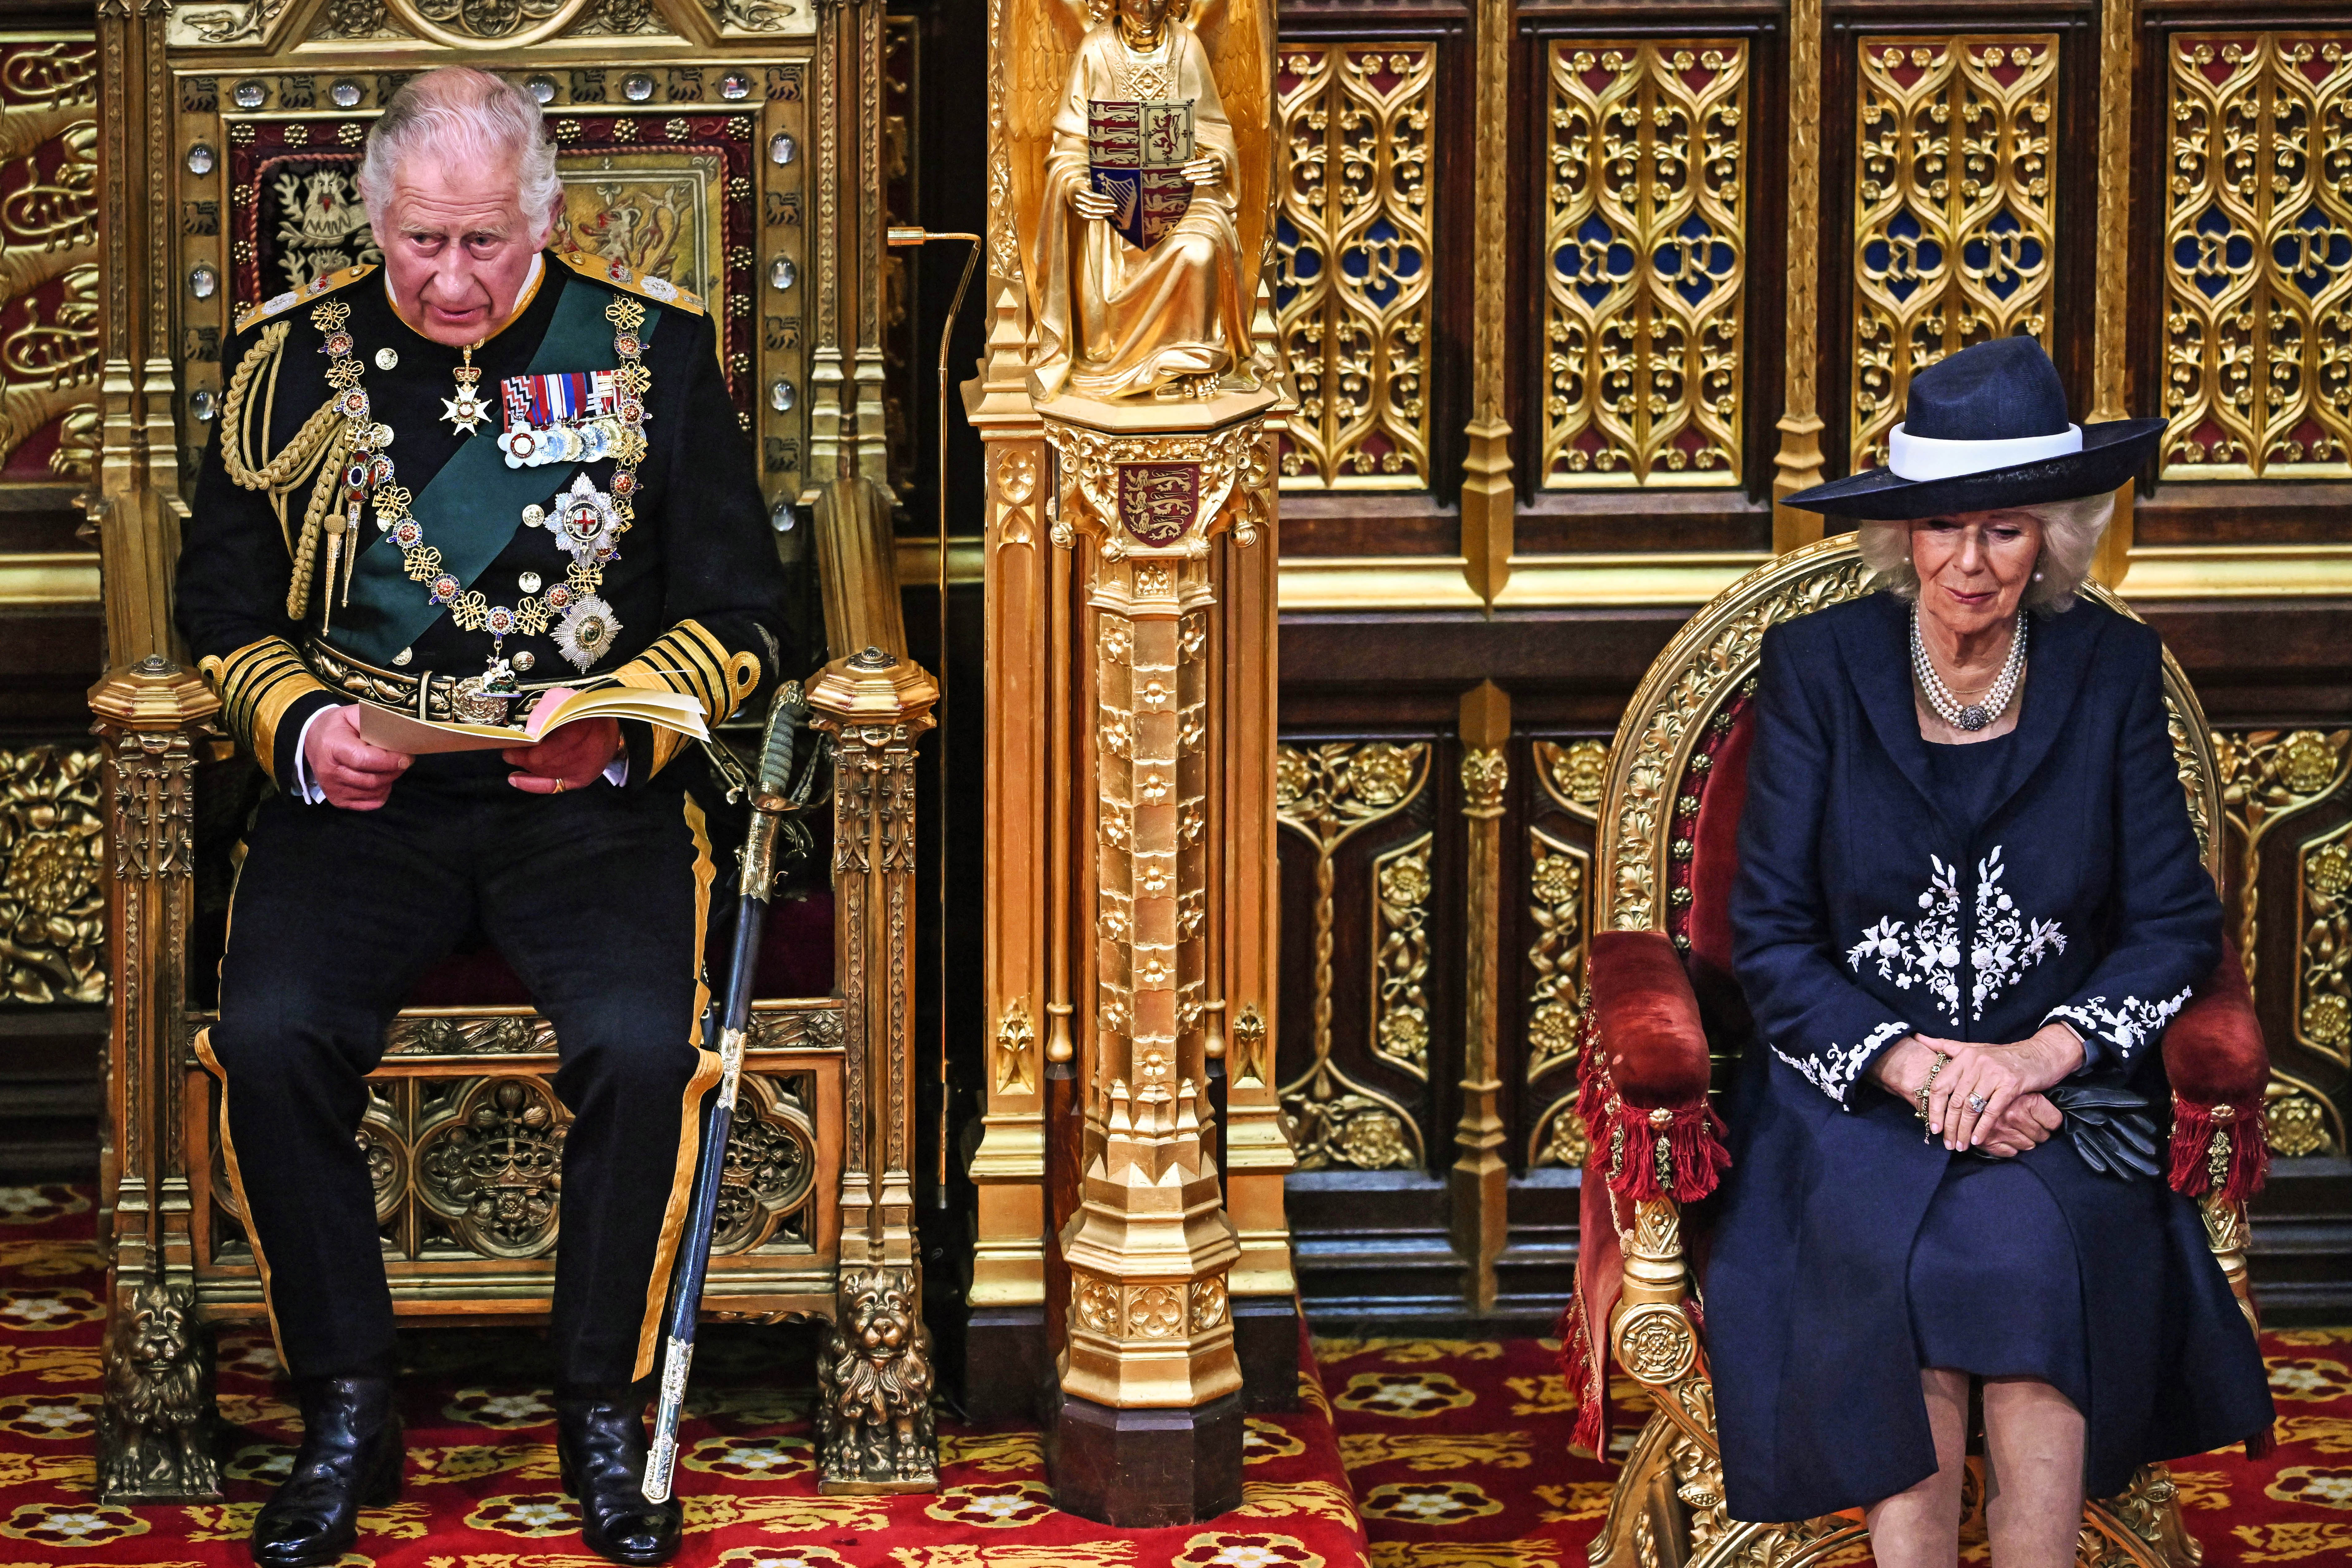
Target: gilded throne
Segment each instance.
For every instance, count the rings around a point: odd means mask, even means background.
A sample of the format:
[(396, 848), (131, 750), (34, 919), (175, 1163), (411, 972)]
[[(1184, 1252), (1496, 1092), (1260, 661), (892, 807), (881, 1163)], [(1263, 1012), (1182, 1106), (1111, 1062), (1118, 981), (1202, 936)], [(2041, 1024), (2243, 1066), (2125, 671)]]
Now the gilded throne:
[[(1860, 1510), (1801, 1521), (1738, 1521), (1725, 1510), (1710, 1375), (1691, 1256), (1704, 1256), (1706, 1209), (1695, 1206), (1717, 1184), (1703, 1147), (1746, 1016), (1732, 973), (1728, 908), (1761, 637), (1770, 626), (1862, 595), (1868, 576), (1848, 534), (1803, 548), (1745, 576), (1696, 615), (1653, 665), (1622, 718), (1612, 750), (1597, 844), (1608, 908), (1595, 912), (1577, 1112), (1587, 1130), (1577, 1296), (1560, 1327), (1571, 1383), (1580, 1393), (1578, 1442), (1598, 1453), (1608, 1449), (1607, 1387), (1612, 1366), (1637, 1385), (1646, 1407), (1591, 1552), (1591, 1568), (1729, 1568), (1732, 1564), (1802, 1568), (1863, 1542)], [(2171, 1182), (2200, 1203), (2209, 1241), (2248, 1318), (2245, 1199), (2265, 1167), (2260, 1112), (2269, 1068), (2249, 988), (2234, 956), (2228, 956), (2167, 1034), (2163, 1052), (2173, 1087)], [(2148, 1466), (2123, 1496), (2087, 1502), (2077, 1557), (2083, 1568), (2189, 1568), (2201, 1560), (2162, 1466)], [(2221, 876), (2220, 780), (2198, 698), (2168, 651), (2164, 673), (2176, 762), (2209, 870)], [(1983, 1500), (1973, 1462), (1964, 1505), (1980, 1518)], [(2094, 583), (2083, 591), (2128, 615), (2123, 602)]]
[[(107, 285), (99, 489), (88, 505), (102, 546), (110, 671), (90, 694), (109, 760), (113, 999), (102, 1201), (110, 1289), (100, 1493), (110, 1501), (202, 1499), (217, 1491), (207, 1347), (212, 1325), (261, 1321), (262, 1280), (223, 1169), (216, 1085), (196, 1061), (242, 806), (259, 783), (213, 723), (218, 704), (173, 645), (169, 600), (187, 479), (223, 407), (222, 349), (240, 309), (373, 256), (352, 176), (369, 122), (410, 71), (460, 59), (508, 73), (546, 106), (568, 194), (557, 243), (710, 299), (725, 371), (789, 556), (821, 573), (827, 662), (807, 689), (835, 759), (829, 843), (774, 920), (761, 965), (704, 1312), (720, 1320), (833, 1321), (819, 1382), (858, 1383), (851, 1331), (897, 1313), (895, 1342), (925, 1347), (912, 1237), (910, 986), (914, 756), (937, 689), (905, 654), (884, 506), (827, 503), (844, 487), (870, 497), (882, 482), (880, 192), (870, 170), (880, 110), (856, 86), (879, 58), (880, 4), (571, 0), (476, 9), (426, 0), (236, 1), (217, 7), (99, 7)], [(397, 1312), (410, 1323), (526, 1322), (546, 1312), (557, 1246), (553, 1187), (565, 1113), (550, 1089), (554, 1039), (499, 962), (476, 953), (428, 975), (394, 1026), (362, 1128)], [(873, 1410), (851, 1442), (827, 1445), (826, 1489), (905, 1490), (936, 1474), (927, 1409)], [(795, 507), (812, 504), (819, 550), (808, 552)]]

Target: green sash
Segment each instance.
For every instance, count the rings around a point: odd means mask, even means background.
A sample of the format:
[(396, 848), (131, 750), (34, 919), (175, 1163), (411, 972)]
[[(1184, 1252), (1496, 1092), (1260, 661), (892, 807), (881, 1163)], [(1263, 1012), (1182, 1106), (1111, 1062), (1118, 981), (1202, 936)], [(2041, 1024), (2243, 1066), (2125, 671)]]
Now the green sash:
[[(468, 587), (506, 548), (520, 527), (522, 508), (534, 502), (546, 505), (571, 482), (580, 465), (509, 468), (496, 443), (503, 416), (497, 387), (488, 389), (493, 427), (465, 441), (412, 502), (411, 510), (425, 527), (425, 542), (440, 552), (443, 569)], [(347, 605), (338, 605), (330, 636), (333, 645), (363, 661), (386, 667), (446, 610), (432, 602), (428, 587), (407, 577), (402, 552), (386, 533), (377, 533), (361, 552), (353, 566)], [(552, 317), (525, 374), (546, 374), (614, 368), (613, 326), (604, 313), (614, 294), (550, 267), (549, 284), (563, 288)], [(646, 320), (636, 334), (648, 344), (662, 313), (647, 300)]]

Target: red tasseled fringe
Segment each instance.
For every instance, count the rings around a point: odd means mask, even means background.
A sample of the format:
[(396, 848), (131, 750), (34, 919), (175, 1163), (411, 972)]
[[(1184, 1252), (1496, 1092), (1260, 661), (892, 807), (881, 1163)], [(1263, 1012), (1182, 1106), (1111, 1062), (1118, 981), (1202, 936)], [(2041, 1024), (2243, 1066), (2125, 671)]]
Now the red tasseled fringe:
[(1578, 1415), (1570, 1435), (1571, 1446), (1600, 1458), (1606, 1393), (1601, 1364), (1594, 1353), (1589, 1333), (1588, 1316), (1580, 1292), (1572, 1295), (1555, 1332), (1561, 1342), (1561, 1358), (1567, 1386), (1578, 1394)]
[(2261, 1431), (2244, 1440), (2244, 1452), (2249, 1460), (2257, 1460), (2267, 1458), (2277, 1446), (2274, 1426), (2265, 1426)]
[[(2261, 1190), (2267, 1177), (2268, 1156), (2263, 1103), (2259, 1098), (2209, 1106), (2176, 1096), (2169, 1180), (2176, 1192), (2200, 1197), (2216, 1190), (2216, 1163), (2220, 1164), (2219, 1195), (2227, 1202), (2243, 1202)], [(2227, 1138), (2227, 1151), (2216, 1152), (2215, 1139)]]
[[(1732, 1162), (1721, 1141), (1727, 1129), (1710, 1101), (1703, 1096), (1697, 1102), (1665, 1111), (1626, 1105), (1613, 1090), (1595, 1037), (1594, 1011), (1588, 1005), (1576, 1112), (1593, 1142), (1594, 1161), (1619, 1196), (1639, 1201), (1670, 1197), (1678, 1203), (1693, 1203), (1711, 1193)], [(1662, 1176), (1659, 1152), (1663, 1140), (1667, 1167)]]
[(1664, 1112), (1616, 1103), (1607, 1128), (1610, 1185), (1621, 1195), (1636, 1201), (1669, 1197), (1681, 1204), (1693, 1203), (1709, 1194), (1717, 1184), (1719, 1171), (1729, 1167), (1730, 1158), (1721, 1141), (1726, 1128), (1710, 1102), (1702, 1101)]

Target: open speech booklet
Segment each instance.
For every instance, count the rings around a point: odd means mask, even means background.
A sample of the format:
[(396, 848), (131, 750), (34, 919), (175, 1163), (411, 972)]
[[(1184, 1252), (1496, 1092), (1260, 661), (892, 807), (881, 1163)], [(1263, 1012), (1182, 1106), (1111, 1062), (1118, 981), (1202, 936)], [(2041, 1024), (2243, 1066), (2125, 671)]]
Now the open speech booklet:
[(532, 733), (519, 723), (512, 726), (425, 721), (403, 711), (362, 700), (358, 726), (362, 739), (376, 747), (412, 755), (533, 745), (564, 725), (581, 720), (603, 717), (646, 721), (703, 742), (710, 739), (700, 703), (687, 694), (632, 688), (614, 687), (576, 691), (566, 697)]

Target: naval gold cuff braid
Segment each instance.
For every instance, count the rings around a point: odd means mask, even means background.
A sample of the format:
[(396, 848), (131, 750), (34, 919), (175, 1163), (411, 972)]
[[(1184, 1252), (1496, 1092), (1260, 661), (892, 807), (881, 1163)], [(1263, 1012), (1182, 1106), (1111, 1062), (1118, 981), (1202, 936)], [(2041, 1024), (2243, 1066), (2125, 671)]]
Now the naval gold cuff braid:
[[(1930, 1100), (1934, 1084), (1941, 1070), (1950, 1060), (1948, 1054), (1937, 1049), (1926, 1079), (1916, 1092), (1917, 1107), (1916, 1116), (1924, 1125), (1930, 1122)], [(1923, 1142), (1932, 1142), (1932, 1131), (1923, 1131)]]

